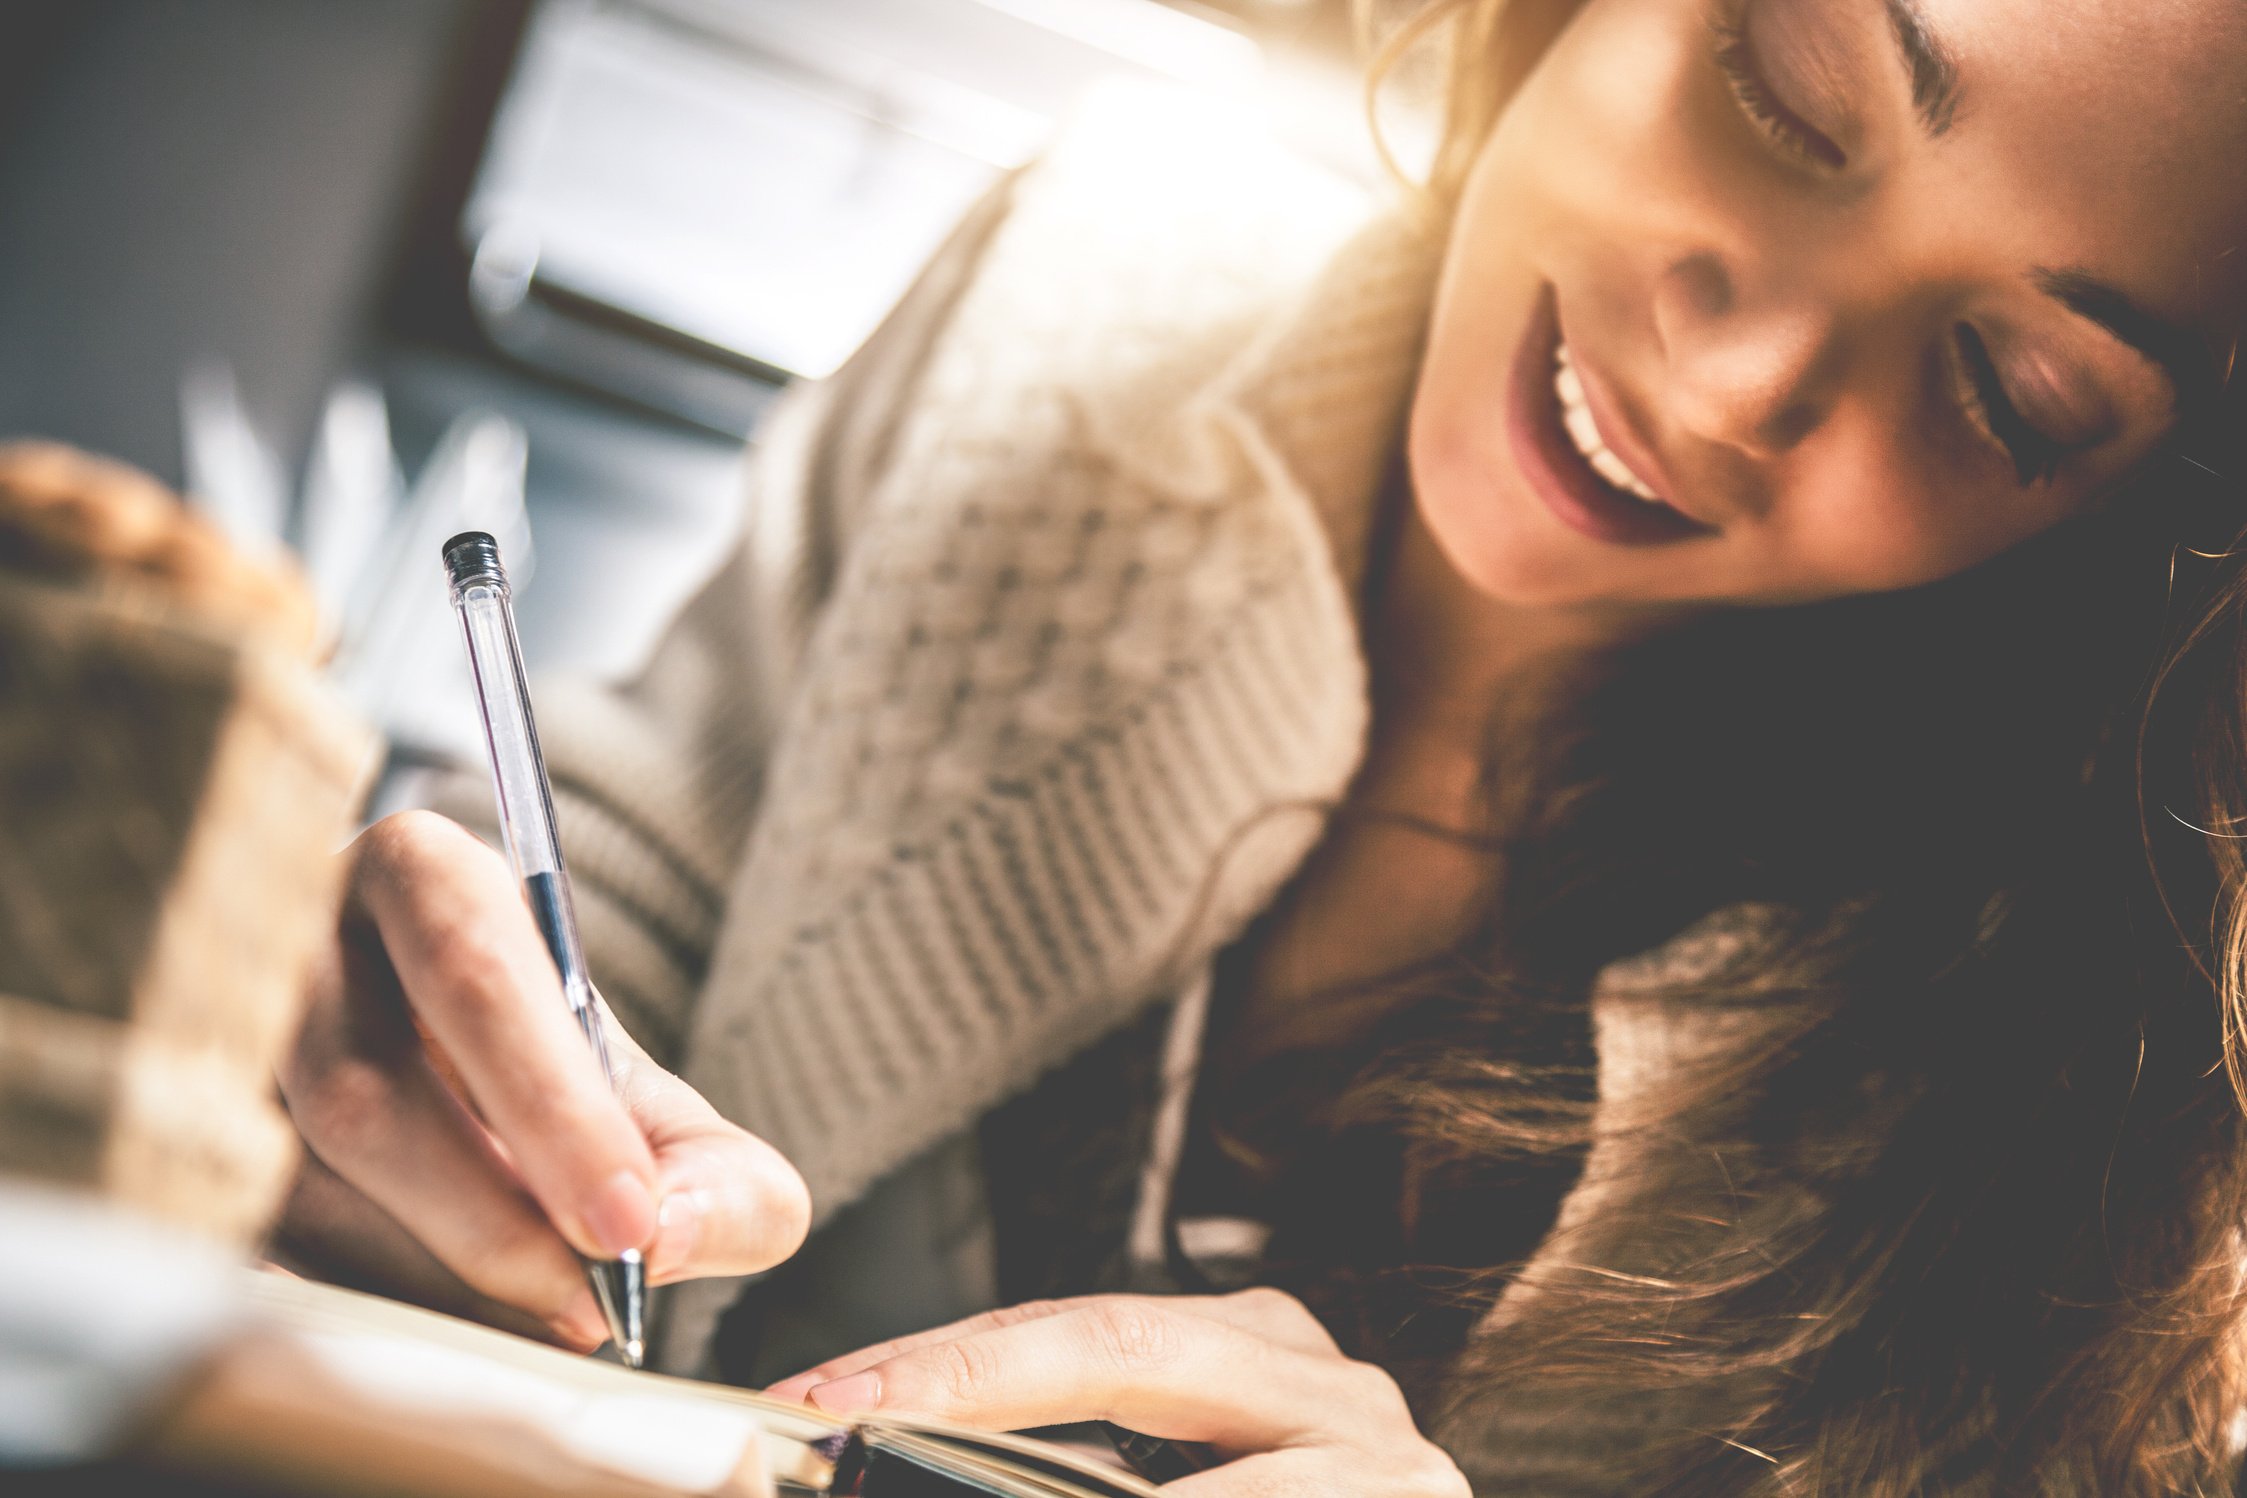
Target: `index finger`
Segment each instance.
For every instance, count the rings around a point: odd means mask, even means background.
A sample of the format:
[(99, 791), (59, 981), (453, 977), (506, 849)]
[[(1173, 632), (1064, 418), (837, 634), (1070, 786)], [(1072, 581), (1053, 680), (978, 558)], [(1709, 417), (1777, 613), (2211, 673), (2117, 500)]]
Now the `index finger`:
[(442, 1046), (487, 1125), (505, 1145), (526, 1186), (573, 1248), (608, 1259), (647, 1244), (657, 1228), (656, 1166), (649, 1147), (602, 1072), (568, 1010), (553, 963), (506, 862), (464, 829), (432, 813), (409, 812), (388, 818), (364, 834), (353, 895), (376, 926), (410, 1005)]
[(1171, 1310), (1224, 1323), (1300, 1352), (1341, 1356), (1335, 1340), (1298, 1299), (1277, 1290), (1255, 1287), (1230, 1294), (1156, 1297), (1140, 1296), (1089, 1296), (1030, 1302), (996, 1308), (949, 1324), (892, 1339), (832, 1359), (769, 1386), (765, 1392), (773, 1398), (802, 1399), (815, 1384), (837, 1380), (910, 1351), (988, 1330), (1082, 1309), (1107, 1300), (1148, 1301)]
[(1232, 1324), (1183, 1312), (1152, 1298), (1118, 1297), (1090, 1299), (1075, 1308), (911, 1349), (840, 1380), (812, 1387), (808, 1399), (823, 1411), (844, 1416), (889, 1409), (991, 1429), (1016, 1429), (1107, 1419), (1150, 1435), (1253, 1451), (1378, 1436), (1402, 1406), (1393, 1384), (1364, 1365), (1283, 1345)]

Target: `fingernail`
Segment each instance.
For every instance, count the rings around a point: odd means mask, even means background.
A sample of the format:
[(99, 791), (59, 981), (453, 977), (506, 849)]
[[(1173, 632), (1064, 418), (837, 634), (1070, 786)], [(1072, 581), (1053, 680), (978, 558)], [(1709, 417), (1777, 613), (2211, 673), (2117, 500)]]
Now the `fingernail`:
[(649, 1273), (661, 1277), (690, 1263), (700, 1237), (707, 1210), (706, 1193), (699, 1189), (666, 1193), (659, 1206), (657, 1216), (658, 1227), (654, 1243), (649, 1255)]
[(870, 1411), (879, 1405), (882, 1391), (879, 1375), (871, 1370), (815, 1386), (809, 1391), (808, 1400), (829, 1414), (850, 1415)]
[(616, 1173), (591, 1197), (585, 1209), (584, 1226), (598, 1248), (611, 1257), (646, 1245), (655, 1230), (657, 1209), (648, 1187), (638, 1175), (627, 1170)]

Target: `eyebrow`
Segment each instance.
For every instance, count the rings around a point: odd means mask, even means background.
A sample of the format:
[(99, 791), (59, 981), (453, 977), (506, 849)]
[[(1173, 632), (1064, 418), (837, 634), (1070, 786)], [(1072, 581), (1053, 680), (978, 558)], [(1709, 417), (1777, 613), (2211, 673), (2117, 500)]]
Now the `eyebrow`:
[(2120, 289), (2082, 270), (2040, 269), (2033, 274), (2038, 288), (2076, 314), (2100, 326), (2164, 371), (2171, 382), (2179, 412), (2199, 411), (2219, 395), (2224, 376), (2214, 350), (2200, 334), (2144, 308)]
[[(2139, 304), (2124, 291), (2090, 273), (2072, 269), (2038, 269), (2033, 275), (2039, 290), (2133, 349), (2167, 375), (2179, 412), (2199, 411), (2221, 394), (2227, 374), (2208, 342), (2191, 328), (2169, 321)], [(1929, 136), (1943, 136), (1955, 122), (1962, 90), (1957, 56), (1929, 22), (1918, 0), (1883, 0), (1891, 31), (1909, 76), (1914, 110)]]
[(1940, 136), (1950, 129), (1956, 117), (1960, 94), (1960, 74), (1955, 54), (1933, 30), (1917, 0), (1884, 0), (1890, 28), (1910, 78), (1913, 105), (1925, 131), (1932, 136)]

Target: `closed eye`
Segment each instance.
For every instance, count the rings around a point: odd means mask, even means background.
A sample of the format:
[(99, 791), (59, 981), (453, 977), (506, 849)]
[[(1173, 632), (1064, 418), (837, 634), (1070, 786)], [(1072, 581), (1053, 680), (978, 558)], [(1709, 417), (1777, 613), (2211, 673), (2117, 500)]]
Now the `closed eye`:
[(2025, 487), (2052, 477), (2071, 447), (2039, 431), (2021, 412), (2009, 396), (1984, 339), (1971, 324), (1960, 324), (1956, 330), (1956, 355), (1961, 376), (1957, 388), (1960, 405), (1970, 425), (1986, 439), (2001, 448), (2013, 466), (2019, 483)]
[(1712, 22), (1712, 56), (1739, 109), (1760, 136), (1775, 149), (1798, 162), (1826, 171), (1837, 171), (1848, 164), (1845, 151), (1786, 105), (1769, 81), (1744, 22), (1733, 20)]

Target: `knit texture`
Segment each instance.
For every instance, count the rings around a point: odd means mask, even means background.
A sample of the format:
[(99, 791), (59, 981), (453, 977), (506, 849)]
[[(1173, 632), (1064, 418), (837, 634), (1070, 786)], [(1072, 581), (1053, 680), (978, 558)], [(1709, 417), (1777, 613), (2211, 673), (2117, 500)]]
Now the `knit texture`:
[[(1407, 213), (1373, 204), (1242, 135), (1213, 129), (1193, 154), (1150, 162), (1129, 118), (1091, 122), (972, 217), (865, 351), (830, 381), (792, 392), (760, 438), (744, 546), (688, 608), (640, 679), (621, 688), (544, 682), (539, 703), (594, 972), (629, 1027), (729, 1117), (775, 1144), (805, 1174), (820, 1221), (1195, 979), (1298, 867), (1359, 764), (1370, 711), (1355, 605), (1375, 498), (1408, 402), (1442, 247)], [(1494, 1335), (1586, 1265), (1656, 1272), (1647, 1247), (1584, 1235), (1650, 1184), (1707, 1178), (1706, 1237), (1723, 1237), (1733, 1186), (1720, 1151), (1690, 1141), (1649, 1153), (1631, 1119), (1670, 1071), (1744, 1038), (1637, 1000), (1653, 984), (1717, 966), (1757, 929), (1754, 912), (1728, 912), (1647, 957), (1611, 966), (1594, 992), (1602, 1113), (1582, 1184), (1484, 1331)], [(1582, 1454), (1691, 1421), (1680, 1405), (1488, 1407), (1440, 1434), (1490, 1493), (1584, 1493)], [(671, 1290), (664, 1366), (697, 1370), (734, 1284), (708, 1281)], [(476, 787), (446, 804), (488, 822), (488, 793)]]
[[(1131, 108), (1092, 114), (964, 227), (865, 351), (831, 381), (793, 391), (759, 436), (744, 547), (687, 608), (640, 679), (622, 687), (542, 681), (539, 708), (592, 966), (629, 1029), (732, 1119), (772, 1142), (803, 1171), (822, 1222), (873, 1182), (1169, 993), (1269, 901), (1315, 841), (1359, 760), (1370, 707), (1353, 606), (1367, 512), (1408, 396), (1441, 247), (1409, 218), (1285, 154), (1229, 119), (1164, 132), (1181, 147), (1152, 147)], [(726, 1290), (701, 1290), (670, 1347), (689, 1361)], [(488, 794), (461, 784), (439, 806), (488, 825)]]
[[(1077, 138), (1020, 191), (918, 382), (789, 704), (684, 1053), (684, 1075), (722, 1109), (790, 1155), (827, 1211), (1163, 994), (1265, 905), (1308, 849), (1357, 762), (1369, 708), (1350, 595), (1301, 473), (1368, 493), (1414, 360), (1433, 260), (1423, 242), (1384, 219), (1335, 252), (1358, 207), (1278, 161), (1196, 162), (1192, 175), (1165, 176), (1159, 204), (1118, 200), (1115, 184), (1145, 171), (1120, 133)], [(1312, 444), (1302, 453), (1253, 439), (1278, 427), (1248, 410), (1249, 392)], [(1279, 307), (1319, 328), (1301, 341), (1263, 338)]]

